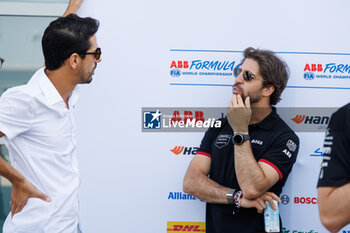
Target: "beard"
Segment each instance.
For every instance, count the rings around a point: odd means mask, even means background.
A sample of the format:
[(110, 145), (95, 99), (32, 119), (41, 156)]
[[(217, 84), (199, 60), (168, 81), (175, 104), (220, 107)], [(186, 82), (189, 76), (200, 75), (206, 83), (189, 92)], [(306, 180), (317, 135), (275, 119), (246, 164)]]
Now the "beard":
[(79, 83), (80, 84), (88, 84), (92, 82), (92, 77), (94, 73), (95, 67), (96, 69), (97, 63), (94, 68), (93, 68), (91, 72), (89, 72), (82, 70), (79, 72), (79, 78), (80, 76)]
[(80, 75), (79, 85), (80, 84), (88, 84), (92, 82), (92, 73), (88, 73), (90, 74)]
[(254, 104), (259, 102), (262, 98), (261, 91), (262, 93), (262, 88), (259, 89), (254, 95), (249, 92), (248, 91), (247, 95), (244, 94), (244, 90), (243, 89), (238, 86), (240, 85), (234, 85), (234, 87), (238, 88), (240, 90), (241, 94), (240, 94), (242, 98), (243, 102), (245, 102), (246, 97), (250, 96), (250, 104)]

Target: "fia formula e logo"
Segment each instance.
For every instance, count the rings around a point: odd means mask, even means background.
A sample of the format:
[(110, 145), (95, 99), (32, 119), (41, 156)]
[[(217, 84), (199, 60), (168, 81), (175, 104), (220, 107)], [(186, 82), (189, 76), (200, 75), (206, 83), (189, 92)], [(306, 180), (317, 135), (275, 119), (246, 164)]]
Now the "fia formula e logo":
[(143, 114), (143, 125), (144, 129), (160, 129), (161, 127), (161, 115), (162, 113), (158, 110), (156, 111), (144, 111)]

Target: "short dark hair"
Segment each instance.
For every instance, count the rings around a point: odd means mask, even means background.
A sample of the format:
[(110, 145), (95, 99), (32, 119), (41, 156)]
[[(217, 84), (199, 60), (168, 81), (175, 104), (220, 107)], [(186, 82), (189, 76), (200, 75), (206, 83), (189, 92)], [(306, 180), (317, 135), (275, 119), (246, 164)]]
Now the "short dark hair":
[(287, 84), (289, 76), (289, 69), (286, 63), (276, 56), (276, 55), (273, 51), (267, 50), (255, 49), (249, 46), (244, 52), (244, 59), (249, 58), (255, 60), (259, 64), (260, 72), (264, 80), (263, 87), (272, 85), (276, 88), (270, 97), (270, 105), (276, 105), (281, 99), (280, 97)]
[[(89, 39), (97, 32), (99, 26), (99, 22), (97, 20), (90, 17), (82, 18), (74, 14), (71, 14), (65, 17), (61, 17), (55, 20), (49, 24), (44, 33), (42, 40), (42, 47), (45, 61), (45, 65), (48, 70), (55, 70), (62, 66), (65, 60), (71, 56), (71, 54), (75, 53), (86, 52), (91, 46)], [(84, 55), (80, 55), (80, 56), (84, 58)]]

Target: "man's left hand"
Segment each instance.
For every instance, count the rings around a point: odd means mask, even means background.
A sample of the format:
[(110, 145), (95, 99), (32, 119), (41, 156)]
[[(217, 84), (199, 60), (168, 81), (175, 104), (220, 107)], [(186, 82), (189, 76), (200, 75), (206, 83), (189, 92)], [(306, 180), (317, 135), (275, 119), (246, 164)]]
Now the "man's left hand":
[(264, 203), (267, 201), (269, 203), (273, 210), (276, 210), (277, 208), (274, 203), (273, 200), (277, 201), (279, 203), (281, 202), (280, 198), (275, 194), (271, 192), (267, 192), (257, 198), (252, 200), (244, 198), (244, 196), (241, 200), (241, 207), (246, 208), (256, 208), (258, 213), (262, 213), (267, 207), (268, 206)]
[(250, 105), (250, 97), (246, 97), (245, 102), (243, 102), (241, 95), (234, 94), (233, 97), (229, 103), (229, 105), (227, 109), (227, 116), (229, 123), (231, 127), (235, 133), (248, 133), (248, 127), (252, 113)]

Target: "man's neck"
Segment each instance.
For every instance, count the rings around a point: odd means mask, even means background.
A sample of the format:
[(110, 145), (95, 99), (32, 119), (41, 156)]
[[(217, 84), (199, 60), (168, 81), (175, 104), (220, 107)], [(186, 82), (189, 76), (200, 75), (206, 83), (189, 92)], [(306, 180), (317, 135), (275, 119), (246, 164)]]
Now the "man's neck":
[(269, 105), (260, 105), (260, 107), (257, 103), (257, 105), (253, 105), (251, 106), (252, 110), (252, 113), (250, 121), (249, 125), (250, 124), (255, 124), (260, 122), (268, 116), (272, 111), (272, 107)]
[(45, 69), (45, 72), (47, 76), (54, 86), (62, 98), (65, 103), (67, 108), (69, 108), (68, 103), (68, 101), (69, 97), (76, 86), (76, 83), (73, 82), (74, 79), (73, 79), (72, 75), (67, 72), (63, 69), (60, 69), (62, 68), (52, 71)]

